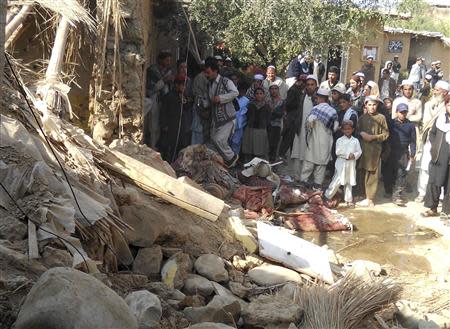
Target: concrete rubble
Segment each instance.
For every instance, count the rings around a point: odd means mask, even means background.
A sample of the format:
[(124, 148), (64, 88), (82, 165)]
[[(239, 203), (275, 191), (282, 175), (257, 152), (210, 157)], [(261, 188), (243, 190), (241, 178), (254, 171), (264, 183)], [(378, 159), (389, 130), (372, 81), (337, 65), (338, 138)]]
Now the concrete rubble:
[[(0, 115), (0, 180), (4, 188), (0, 190), (0, 328), (31, 329), (55, 328), (64, 329), (109, 328), (148, 329), (307, 328), (317, 295), (325, 300), (318, 317), (332, 309), (348, 317), (361, 328), (369, 328), (368, 321), (375, 321), (374, 314), (396, 307), (388, 322), (420, 328), (433, 328), (431, 324), (449, 325), (444, 315), (417, 314), (399, 301), (402, 288), (387, 278), (380, 265), (362, 261), (346, 265), (331, 257), (325, 248), (315, 246), (325, 258), (326, 271), (307, 272), (308, 266), (298, 266), (298, 259), (313, 261), (307, 248), (288, 248), (275, 235), (262, 238), (260, 226), (267, 226), (296, 241), (308, 242), (293, 234), (303, 231), (352, 230), (350, 221), (324, 204), (320, 194), (308, 187), (291, 184), (284, 177), (241, 177), (241, 173), (226, 170), (221, 156), (203, 146), (193, 146), (183, 150), (172, 167), (151, 149), (138, 143), (141, 139), (143, 64), (148, 41), (141, 30), (142, 21), (133, 17), (150, 3), (126, 1), (129, 10), (124, 14), (129, 26), (119, 59), (124, 60), (124, 82), (117, 94), (98, 92), (102, 84), (93, 78), (92, 87), (95, 94), (90, 102), (92, 137), (68, 120), (53, 113), (25, 83), (24, 88), (32, 105), (30, 110), (12, 80), (5, 86)], [(358, 287), (361, 307), (344, 314), (343, 306), (352, 301), (352, 287)], [(364, 289), (371, 290), (376, 285), (379, 302), (369, 307), (362, 302)], [(114, 60), (113, 31), (108, 31), (105, 59), (110, 65)], [(122, 104), (122, 132), (112, 132), (122, 97), (133, 99)], [(112, 87), (114, 73), (107, 64), (105, 86)], [(336, 302), (336, 291), (341, 292), (342, 300)], [(274, 249), (283, 256), (274, 257)]]

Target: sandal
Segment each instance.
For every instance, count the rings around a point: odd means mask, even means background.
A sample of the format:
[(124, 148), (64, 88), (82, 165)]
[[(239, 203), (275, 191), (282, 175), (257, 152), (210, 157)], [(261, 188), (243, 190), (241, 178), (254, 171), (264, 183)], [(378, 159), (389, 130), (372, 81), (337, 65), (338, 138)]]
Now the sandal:
[(421, 216), (426, 217), (438, 217), (439, 215), (437, 211), (435, 210), (430, 209), (426, 210), (427, 211), (421, 213)]

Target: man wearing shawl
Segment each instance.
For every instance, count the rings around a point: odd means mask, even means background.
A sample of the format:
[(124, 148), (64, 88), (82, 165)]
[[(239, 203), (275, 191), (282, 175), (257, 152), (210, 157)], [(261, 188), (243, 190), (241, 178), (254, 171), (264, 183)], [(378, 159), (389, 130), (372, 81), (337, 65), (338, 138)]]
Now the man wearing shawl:
[(306, 133), (306, 142), (305, 159), (302, 168), (300, 179), (303, 182), (307, 182), (311, 175), (313, 175), (315, 185), (322, 185), (325, 175), (326, 166), (331, 159), (331, 151), (333, 143), (333, 134), (338, 128), (338, 119), (336, 110), (327, 103), (329, 91), (325, 89), (319, 89), (316, 95), (317, 105), (312, 108), (311, 112), (307, 118), (305, 123)]

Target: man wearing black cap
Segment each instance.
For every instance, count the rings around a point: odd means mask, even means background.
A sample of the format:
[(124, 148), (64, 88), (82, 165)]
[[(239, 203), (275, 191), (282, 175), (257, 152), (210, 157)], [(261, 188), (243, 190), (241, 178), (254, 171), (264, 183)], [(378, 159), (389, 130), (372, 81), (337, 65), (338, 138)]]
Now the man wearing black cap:
[(383, 178), (387, 180), (385, 185), (391, 186), (393, 203), (400, 206), (404, 206), (407, 202), (404, 196), (407, 175), (410, 168), (412, 159), (415, 157), (416, 149), (416, 134), (415, 125), (407, 119), (408, 109), (408, 105), (404, 103), (399, 103), (396, 108), (397, 115), (393, 122), (391, 129), (391, 144), (391, 156), (395, 158), (392, 160), (391, 174)]
[(365, 81), (376, 81), (374, 80), (375, 74), (375, 68), (373, 63), (374, 57), (370, 55), (368, 56), (367, 57), (367, 62), (364, 64), (362, 66), (360, 71), (365, 74)]

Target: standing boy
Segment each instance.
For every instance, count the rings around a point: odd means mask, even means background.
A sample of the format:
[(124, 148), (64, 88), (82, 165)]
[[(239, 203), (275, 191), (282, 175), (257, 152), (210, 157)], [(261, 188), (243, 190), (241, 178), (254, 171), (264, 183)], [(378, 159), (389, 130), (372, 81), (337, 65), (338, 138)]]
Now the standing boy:
[(328, 188), (325, 193), (325, 197), (329, 199), (333, 198), (340, 186), (344, 186), (345, 193), (344, 196), (344, 200), (347, 204), (347, 206), (353, 207), (352, 186), (356, 186), (356, 160), (358, 160), (362, 153), (359, 140), (352, 136), (353, 132), (353, 122), (349, 120), (344, 120), (341, 125), (341, 129), (343, 136), (338, 139), (336, 143), (336, 154), (337, 158), (335, 164), (335, 172), (332, 180)]
[(406, 185), (407, 174), (413, 158), (414, 159), (416, 151), (416, 134), (415, 125), (407, 119), (408, 111), (408, 105), (404, 103), (398, 104), (396, 109), (397, 117), (393, 122), (391, 133), (391, 157), (394, 157), (393, 162), (394, 167), (392, 168), (394, 180), (391, 182), (394, 185), (392, 202), (399, 206), (403, 206), (407, 203), (404, 197), (404, 192)]
[(358, 203), (358, 206), (367, 207), (374, 207), (373, 201), (377, 192), (378, 182), (378, 171), (382, 148), (382, 144), (389, 136), (389, 131), (385, 116), (377, 112), (377, 108), (381, 100), (373, 96), (368, 96), (365, 100), (365, 106), (367, 110), (358, 120), (358, 132), (361, 138), (361, 147), (363, 152), (358, 165), (359, 173), (358, 184), (366, 198), (362, 201)]

